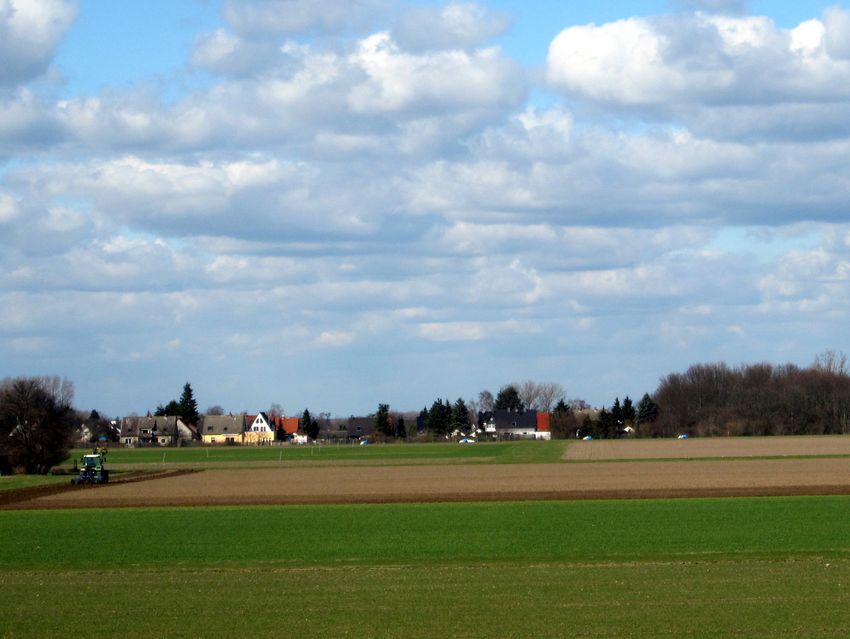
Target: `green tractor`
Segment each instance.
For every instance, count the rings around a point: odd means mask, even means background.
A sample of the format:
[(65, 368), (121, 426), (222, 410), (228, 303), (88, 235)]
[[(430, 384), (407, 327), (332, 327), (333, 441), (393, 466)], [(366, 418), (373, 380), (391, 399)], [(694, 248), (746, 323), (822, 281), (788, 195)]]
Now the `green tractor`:
[(71, 478), (71, 483), (75, 485), (80, 484), (106, 484), (109, 480), (109, 471), (104, 468), (104, 463), (108, 450), (104, 447), (102, 448), (96, 448), (92, 454), (87, 454), (82, 456), (80, 462), (81, 466), (78, 470), (78, 474)]

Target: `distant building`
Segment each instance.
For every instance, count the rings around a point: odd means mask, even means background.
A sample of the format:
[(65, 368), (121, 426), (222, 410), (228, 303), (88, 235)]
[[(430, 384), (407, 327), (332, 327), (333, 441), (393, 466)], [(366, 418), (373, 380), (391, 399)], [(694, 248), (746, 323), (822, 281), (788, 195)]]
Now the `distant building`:
[(237, 415), (208, 415), (203, 417), (201, 429), (202, 443), (212, 445), (241, 445), (243, 442), (243, 437), (245, 429), (245, 415), (241, 414)]
[(170, 446), (187, 445), (197, 438), (197, 431), (183, 422), (182, 418), (175, 416), (154, 416), (148, 415), (143, 417), (135, 416), (126, 417), (121, 420), (120, 431), (120, 442), (126, 447)]
[(512, 439), (516, 438), (529, 439), (551, 439), (549, 414), (532, 410), (522, 412), (498, 409), (492, 411), (480, 412), (478, 416), (479, 429), (483, 431), (485, 435), (500, 439)]

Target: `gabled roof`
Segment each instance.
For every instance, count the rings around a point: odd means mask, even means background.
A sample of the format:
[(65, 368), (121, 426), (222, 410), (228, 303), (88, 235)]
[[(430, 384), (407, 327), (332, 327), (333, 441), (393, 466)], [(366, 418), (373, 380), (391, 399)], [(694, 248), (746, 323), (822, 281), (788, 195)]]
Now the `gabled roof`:
[(479, 423), (493, 421), (497, 430), (502, 430), (519, 429), (533, 431), (537, 429), (537, 411), (531, 410), (519, 412), (507, 410), (497, 409), (496, 410), (479, 413)]
[(282, 429), (286, 434), (293, 434), (297, 432), (299, 420), (297, 417), (291, 417), (275, 416), (271, 421), (270, 425), (276, 430)]
[[(139, 437), (152, 435), (163, 436), (173, 436), (177, 429), (177, 421), (181, 418), (174, 416), (154, 416), (148, 415), (143, 417), (135, 416), (123, 418), (121, 424), (120, 437)], [(148, 435), (143, 435), (143, 431), (150, 431)]]
[(209, 415), (204, 417), (202, 427), (201, 434), (205, 436), (210, 435), (217, 435), (226, 436), (240, 435), (245, 431), (246, 416), (241, 415)]

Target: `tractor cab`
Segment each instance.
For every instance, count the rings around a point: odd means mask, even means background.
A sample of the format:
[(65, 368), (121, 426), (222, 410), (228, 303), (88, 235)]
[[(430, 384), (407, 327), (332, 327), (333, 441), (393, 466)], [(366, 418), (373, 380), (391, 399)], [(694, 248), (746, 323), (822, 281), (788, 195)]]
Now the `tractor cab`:
[(80, 462), (79, 474), (70, 479), (72, 484), (101, 484), (108, 483), (109, 477), (109, 473), (104, 467), (104, 461), (107, 454), (106, 448), (96, 448), (92, 454), (87, 454), (82, 456)]

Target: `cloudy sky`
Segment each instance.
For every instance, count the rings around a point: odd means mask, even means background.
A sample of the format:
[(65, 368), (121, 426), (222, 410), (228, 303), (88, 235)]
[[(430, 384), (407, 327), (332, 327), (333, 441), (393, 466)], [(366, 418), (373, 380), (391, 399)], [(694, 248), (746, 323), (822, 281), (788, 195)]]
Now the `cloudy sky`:
[(553, 381), (596, 405), (654, 390), (660, 377), (696, 362), (811, 362), (823, 349), (850, 350), (850, 4), (812, 2), (517, 0), (442, 3), (405, 0), (0, 0), (0, 377), (54, 373), (75, 381), (78, 407), (116, 415), (146, 411), (177, 396), (188, 379), (201, 407), (256, 411), (278, 402), (288, 412), (367, 413), (383, 401), (400, 410), (417, 409), (439, 397), (469, 398), (513, 380)]

